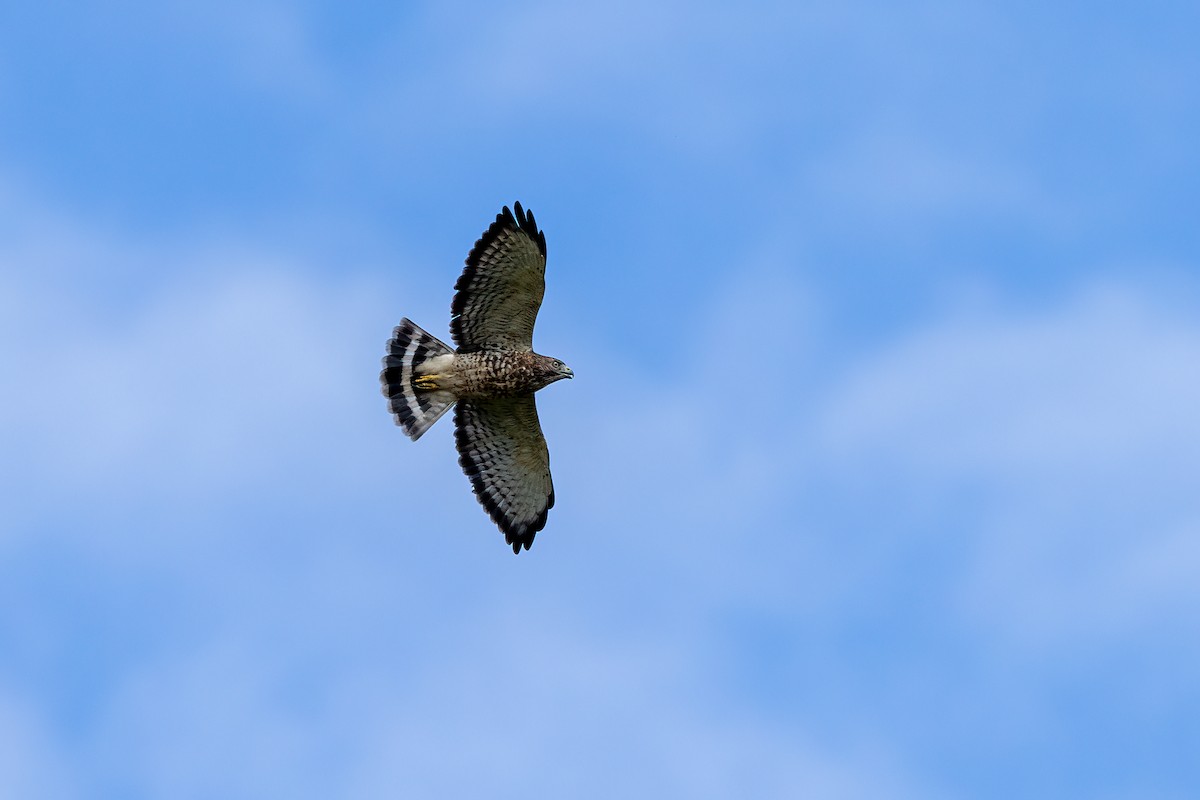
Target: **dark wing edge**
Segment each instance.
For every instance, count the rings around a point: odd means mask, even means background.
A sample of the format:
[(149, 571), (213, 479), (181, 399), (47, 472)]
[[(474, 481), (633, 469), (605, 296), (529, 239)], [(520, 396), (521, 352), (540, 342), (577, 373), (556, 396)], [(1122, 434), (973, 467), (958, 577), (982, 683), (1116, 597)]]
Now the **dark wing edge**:
[(501, 237), (505, 231), (521, 232), (537, 247), (544, 264), (547, 254), (547, 247), (544, 233), (538, 229), (533, 213), (522, 208), (518, 200), (513, 206), (515, 213), (505, 205), (495, 220), (476, 242), (467, 256), (465, 269), (456, 282), (454, 288), (456, 293), (451, 303), (451, 335), (460, 352), (467, 352), (480, 348), (466, 342), (466, 333), (463, 329), (462, 316), (470, 300), (478, 278), (483, 256)]
[(514, 554), (530, 549), (537, 533), (545, 527), (549, 510), (555, 505), (555, 495), (549, 469), (549, 455), (537, 416), (534, 398), (531, 394), (516, 399), (460, 401), (455, 408), (455, 441), (461, 467), (470, 480), (475, 496), (504, 535)]

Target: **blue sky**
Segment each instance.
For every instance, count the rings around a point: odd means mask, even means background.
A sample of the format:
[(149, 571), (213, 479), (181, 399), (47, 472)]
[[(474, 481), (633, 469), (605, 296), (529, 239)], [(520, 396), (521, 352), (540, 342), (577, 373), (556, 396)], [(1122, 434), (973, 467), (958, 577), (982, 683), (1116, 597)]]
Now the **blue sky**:
[[(1111, 10), (1085, 3), (490, 4), (130, 2), (6, 4), (0, 14), (0, 478), (0, 796), (30, 798), (454, 797), (1185, 798), (1200, 786), (1200, 288), (1199, 11), (1182, 1)], [(578, 377), (539, 396), (559, 501), (533, 550), (515, 559), (469, 493), (445, 421), (414, 445), (393, 426), (375, 382), (384, 342), (401, 315), (445, 335), (451, 289), (469, 247), (502, 205), (519, 199), (534, 211), (549, 240), (548, 289), (534, 344), (572, 365)]]

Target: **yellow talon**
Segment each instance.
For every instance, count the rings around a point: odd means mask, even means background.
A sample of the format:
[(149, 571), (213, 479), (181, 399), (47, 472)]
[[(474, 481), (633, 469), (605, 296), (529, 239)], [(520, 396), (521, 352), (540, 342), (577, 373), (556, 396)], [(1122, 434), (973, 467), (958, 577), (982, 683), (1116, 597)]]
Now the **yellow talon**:
[(432, 391), (437, 389), (436, 375), (426, 375), (417, 377), (412, 381), (415, 388), (426, 391)]

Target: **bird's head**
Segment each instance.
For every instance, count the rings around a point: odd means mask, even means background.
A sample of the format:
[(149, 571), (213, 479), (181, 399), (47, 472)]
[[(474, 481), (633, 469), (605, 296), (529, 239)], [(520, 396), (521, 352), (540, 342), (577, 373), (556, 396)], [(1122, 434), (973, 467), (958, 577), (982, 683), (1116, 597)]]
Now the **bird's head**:
[(545, 380), (545, 385), (566, 378), (573, 378), (573, 371), (565, 364), (560, 360), (548, 357), (540, 357), (540, 365), (543, 379)]

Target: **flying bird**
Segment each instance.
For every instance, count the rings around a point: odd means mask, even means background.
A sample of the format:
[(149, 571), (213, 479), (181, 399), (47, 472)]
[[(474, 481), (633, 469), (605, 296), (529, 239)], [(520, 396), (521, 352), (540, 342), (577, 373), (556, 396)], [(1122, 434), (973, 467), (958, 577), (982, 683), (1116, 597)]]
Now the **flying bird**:
[(532, 333), (545, 290), (546, 242), (533, 217), (518, 201), (511, 212), (506, 205), (469, 253), (452, 302), (450, 328), (455, 350), (404, 317), (392, 333), (380, 376), (382, 391), (397, 425), (415, 442), (454, 405), (455, 439), (461, 467), (470, 480), (477, 499), (504, 534), (514, 553), (529, 549), (537, 532), (543, 529), (555, 501), (547, 446), (537, 415), (534, 392), (556, 381), (574, 376), (572, 370), (559, 360), (532, 352)]

